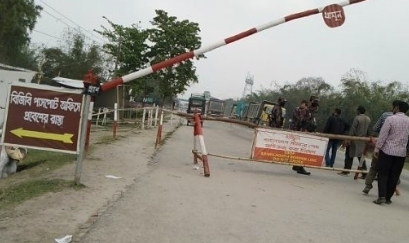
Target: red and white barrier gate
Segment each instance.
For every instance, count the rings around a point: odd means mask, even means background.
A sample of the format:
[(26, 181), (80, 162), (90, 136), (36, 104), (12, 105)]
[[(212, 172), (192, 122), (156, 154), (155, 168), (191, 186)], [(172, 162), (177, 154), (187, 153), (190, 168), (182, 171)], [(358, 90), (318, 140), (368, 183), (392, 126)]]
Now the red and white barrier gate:
[(105, 83), (101, 87), (101, 91), (105, 92), (116, 87), (117, 86), (156, 72), (162, 69), (190, 59), (192, 59), (206, 53), (221, 47), (227, 45), (268, 29), (294, 20), (303, 18), (321, 13), (325, 23), (330, 27), (333, 28), (341, 26), (345, 20), (345, 14), (343, 10), (343, 7), (363, 2), (368, 0), (346, 0), (337, 4), (333, 4), (323, 7), (307, 10), (289, 15), (252, 28), (209, 45), (198, 48), (200, 49), (193, 50), (152, 65), (132, 73), (128, 74)]

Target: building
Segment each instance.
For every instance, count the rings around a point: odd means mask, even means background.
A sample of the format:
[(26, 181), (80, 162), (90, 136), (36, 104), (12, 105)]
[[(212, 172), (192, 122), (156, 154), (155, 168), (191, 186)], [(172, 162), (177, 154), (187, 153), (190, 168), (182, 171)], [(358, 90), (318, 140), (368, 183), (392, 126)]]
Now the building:
[(5, 116), (5, 111), (8, 93), (9, 93), (9, 88), (10, 84), (15, 83), (21, 82), (26, 83), (31, 83), (37, 72), (31, 70), (15, 67), (9, 66), (4, 64), (0, 64), (0, 130), (4, 122)]

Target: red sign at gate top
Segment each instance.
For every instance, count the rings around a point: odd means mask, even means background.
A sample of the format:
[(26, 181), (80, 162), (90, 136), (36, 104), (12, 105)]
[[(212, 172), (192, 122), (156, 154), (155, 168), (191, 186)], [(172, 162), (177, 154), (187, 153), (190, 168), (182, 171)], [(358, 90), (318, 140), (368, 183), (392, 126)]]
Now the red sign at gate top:
[(322, 15), (325, 23), (328, 27), (333, 28), (341, 26), (345, 21), (345, 14), (342, 6), (337, 4), (333, 4), (325, 7), (322, 12)]
[(57, 150), (72, 153), (78, 152), (79, 131), (80, 127), (82, 101), (82, 96), (79, 92), (67, 91), (62, 91), (40, 86), (33, 88), (32, 85), (12, 85), (8, 99), (8, 105), (6, 113), (6, 120), (4, 126), (2, 142), (6, 144), (31, 147), (43, 150)]

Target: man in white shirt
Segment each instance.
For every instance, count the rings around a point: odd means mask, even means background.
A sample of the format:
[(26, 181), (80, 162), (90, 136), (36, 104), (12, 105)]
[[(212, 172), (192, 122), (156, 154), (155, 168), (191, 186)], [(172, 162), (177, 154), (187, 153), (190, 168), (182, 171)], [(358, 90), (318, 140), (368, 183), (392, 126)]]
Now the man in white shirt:
[(380, 205), (384, 203), (389, 204), (391, 203), (391, 198), (393, 195), (398, 181), (404, 165), (406, 154), (407, 156), (407, 146), (409, 134), (409, 118), (405, 114), (409, 109), (409, 104), (402, 101), (397, 105), (395, 114), (386, 118), (385, 122), (381, 129), (380, 133), (375, 146), (374, 156), (378, 158), (378, 198), (373, 202)]

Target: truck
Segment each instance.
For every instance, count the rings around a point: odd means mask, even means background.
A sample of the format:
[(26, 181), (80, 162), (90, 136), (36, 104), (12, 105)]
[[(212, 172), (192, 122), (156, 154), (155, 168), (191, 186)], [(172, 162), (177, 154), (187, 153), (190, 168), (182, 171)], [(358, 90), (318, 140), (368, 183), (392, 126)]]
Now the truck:
[(210, 98), (208, 102), (207, 101), (207, 106), (206, 115), (218, 116), (222, 116), (224, 115), (225, 105), (226, 102), (225, 101), (214, 98)]
[(238, 101), (237, 103), (233, 104), (230, 115), (231, 118), (240, 119), (241, 119), (243, 114), (245, 110), (248, 105), (248, 103), (244, 101)]
[[(269, 124), (269, 115), (277, 103), (266, 100), (263, 101), (259, 103), (255, 102), (251, 102), (247, 105), (245, 107), (242, 114), (241, 119), (240, 117), (241, 120), (251, 122), (258, 125), (263, 125), (265, 126)], [(287, 116), (286, 115), (286, 109), (282, 107), (283, 113), (283, 117)]]
[[(188, 100), (188, 104), (187, 113), (189, 114), (196, 113), (200, 113), (200, 115), (204, 115), (205, 114), (206, 106), (206, 99), (204, 95), (198, 94), (191, 94), (191, 98), (190, 96)], [(194, 122), (192, 118), (187, 118), (187, 126), (191, 125), (189, 124), (193, 122)], [(201, 125), (203, 126), (203, 121), (201, 121)]]

